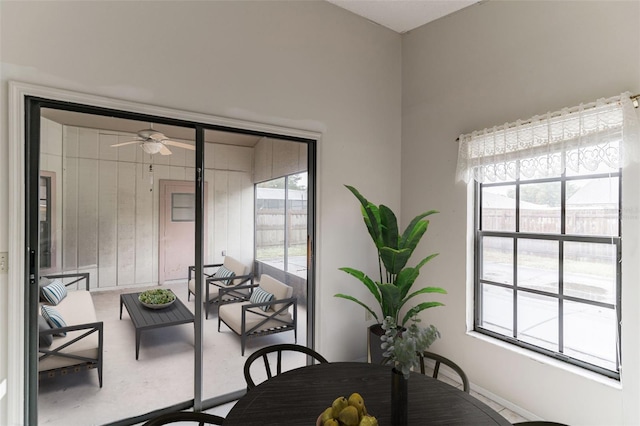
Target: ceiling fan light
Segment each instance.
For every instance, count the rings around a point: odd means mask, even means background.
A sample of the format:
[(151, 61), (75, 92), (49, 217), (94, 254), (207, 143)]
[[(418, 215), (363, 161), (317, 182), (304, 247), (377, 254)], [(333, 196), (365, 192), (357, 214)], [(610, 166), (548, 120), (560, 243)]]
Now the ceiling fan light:
[(162, 148), (163, 144), (156, 142), (144, 142), (140, 144), (141, 147), (144, 151), (145, 152), (149, 154), (155, 154), (159, 152)]

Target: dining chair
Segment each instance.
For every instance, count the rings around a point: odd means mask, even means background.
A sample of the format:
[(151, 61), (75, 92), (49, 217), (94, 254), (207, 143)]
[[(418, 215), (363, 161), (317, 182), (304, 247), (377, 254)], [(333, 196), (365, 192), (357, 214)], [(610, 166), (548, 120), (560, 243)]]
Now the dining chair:
[(208, 425), (222, 425), (225, 419), (216, 415), (198, 412), (172, 412), (160, 415), (146, 422), (141, 426), (159, 426), (172, 423), (185, 422), (197, 422), (199, 426)]
[(249, 356), (245, 362), (244, 367), (244, 374), (248, 390), (253, 389), (256, 385), (251, 376), (251, 365), (258, 359), (262, 357), (267, 376), (267, 380), (273, 377), (272, 365), (273, 359), (269, 360), (269, 354), (276, 353), (276, 368), (275, 375), (278, 375), (282, 373), (282, 356), (283, 352), (299, 352), (308, 355), (320, 363), (328, 363), (328, 361), (320, 354), (312, 349), (305, 346), (294, 344), (280, 344), (265, 347), (256, 351)]
[(437, 379), (439, 373), (440, 365), (444, 364), (453, 370), (459, 375), (463, 385), (463, 389), (465, 393), (470, 393), (470, 387), (468, 378), (465, 372), (455, 363), (451, 360), (445, 357), (428, 351), (421, 352), (423, 353), (418, 353), (420, 364), (420, 372), (425, 375), (425, 359), (430, 359), (435, 361), (432, 377)]
[(568, 426), (567, 424), (550, 421), (522, 421), (524, 422), (518, 422), (513, 424), (514, 426), (516, 425), (529, 426)]

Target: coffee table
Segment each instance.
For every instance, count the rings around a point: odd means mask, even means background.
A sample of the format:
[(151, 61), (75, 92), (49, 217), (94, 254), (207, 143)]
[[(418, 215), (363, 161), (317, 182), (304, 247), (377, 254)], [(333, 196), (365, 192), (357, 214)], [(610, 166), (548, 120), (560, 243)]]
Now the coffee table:
[(176, 297), (175, 302), (168, 307), (160, 309), (151, 309), (142, 305), (138, 299), (139, 293), (120, 294), (120, 319), (122, 319), (123, 305), (126, 307), (136, 332), (136, 361), (139, 357), (140, 337), (142, 331), (158, 328), (188, 323), (194, 323), (194, 314)]

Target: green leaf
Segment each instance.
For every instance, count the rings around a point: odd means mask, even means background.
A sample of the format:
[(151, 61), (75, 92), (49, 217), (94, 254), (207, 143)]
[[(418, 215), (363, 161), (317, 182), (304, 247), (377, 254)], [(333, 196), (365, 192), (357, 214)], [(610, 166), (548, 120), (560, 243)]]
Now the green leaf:
[(403, 299), (401, 303), (400, 308), (411, 299), (416, 296), (421, 294), (434, 293), (447, 294), (447, 291), (439, 287), (426, 287), (421, 289), (420, 289), (412, 293)]
[(396, 286), (392, 284), (384, 283), (378, 283), (379, 290), (382, 296), (382, 302), (381, 304), (383, 313), (383, 317), (392, 316), (397, 322), (397, 318), (401, 301), (400, 293)]
[(397, 275), (405, 266), (411, 256), (411, 250), (407, 249), (394, 249), (390, 247), (382, 247), (379, 251), (380, 257), (382, 260), (386, 270), (393, 275)]
[(351, 268), (347, 267), (339, 268), (339, 269), (355, 277), (361, 281), (369, 290), (374, 296), (378, 302), (378, 303), (382, 304), (381, 296), (376, 283), (372, 280), (365, 274), (361, 271)]
[(380, 246), (382, 241), (380, 225), (380, 217), (378, 209), (375, 205), (369, 202), (365, 197), (361, 195), (357, 189), (352, 186), (345, 185), (361, 203), (361, 209), (364, 220), (370, 235), (376, 247)]
[(352, 301), (358, 304), (364, 308), (369, 312), (370, 312), (377, 322), (380, 322), (375, 312), (365, 304), (360, 301), (357, 299), (355, 297), (343, 294), (335, 294), (334, 297), (337, 297)]
[(437, 302), (424, 302), (410, 309), (405, 315), (402, 321), (401, 325), (404, 326), (409, 319), (416, 315), (420, 312), (426, 309), (439, 306), (444, 306), (444, 304)]
[(396, 216), (391, 209), (384, 205), (380, 205), (379, 210), (380, 216), (381, 232), (383, 247), (388, 247), (394, 249), (398, 249), (399, 238), (397, 220)]
[(434, 210), (430, 210), (419, 215), (414, 218), (409, 224), (403, 233), (401, 238), (399, 247), (415, 249), (421, 238), (424, 233), (426, 232), (429, 222), (428, 220), (422, 221), (423, 218), (440, 212)]

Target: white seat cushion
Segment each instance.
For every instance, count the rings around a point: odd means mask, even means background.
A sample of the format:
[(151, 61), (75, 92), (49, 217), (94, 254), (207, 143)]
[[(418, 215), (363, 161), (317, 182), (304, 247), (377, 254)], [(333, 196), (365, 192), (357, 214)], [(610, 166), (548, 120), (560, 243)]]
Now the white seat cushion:
[[(224, 260), (223, 266), (227, 269), (233, 272), (237, 276), (248, 275), (250, 268), (237, 260), (227, 255)], [(215, 300), (218, 296), (220, 285), (225, 283), (221, 282), (215, 282), (219, 285), (209, 284), (209, 297), (207, 301)], [(189, 290), (193, 294), (195, 294), (195, 279), (191, 279), (188, 284)], [(231, 286), (240, 284), (243, 279), (234, 279)], [(204, 286), (205, 279), (203, 285), (203, 298), (206, 297), (206, 292)]]
[[(233, 303), (225, 304), (220, 306), (218, 315), (228, 326), (238, 334), (242, 334), (242, 306), (249, 304), (251, 302), (241, 302), (239, 303)], [(283, 326), (282, 320), (292, 325), (293, 321), (292, 316), (288, 311), (287, 313), (277, 316), (278, 320), (271, 319), (261, 326), (260, 330)], [(245, 324), (247, 331), (259, 323), (264, 320), (264, 316), (259, 315), (251, 312), (247, 312), (247, 316)], [(269, 314), (274, 312), (270, 311), (262, 314)], [(263, 312), (259, 309), (255, 308), (256, 311)]]
[[(69, 291), (66, 296), (55, 308), (60, 314), (68, 326), (97, 322), (95, 310), (91, 295), (88, 291), (82, 290)], [(74, 343), (62, 351), (65, 353), (70, 353), (81, 356), (96, 359), (98, 358), (98, 333), (96, 332)], [(38, 371), (43, 371), (77, 364), (79, 361), (72, 359), (52, 356), (38, 362)], [(53, 350), (81, 335), (87, 330), (71, 331), (64, 337), (54, 337), (51, 345), (47, 350)]]

